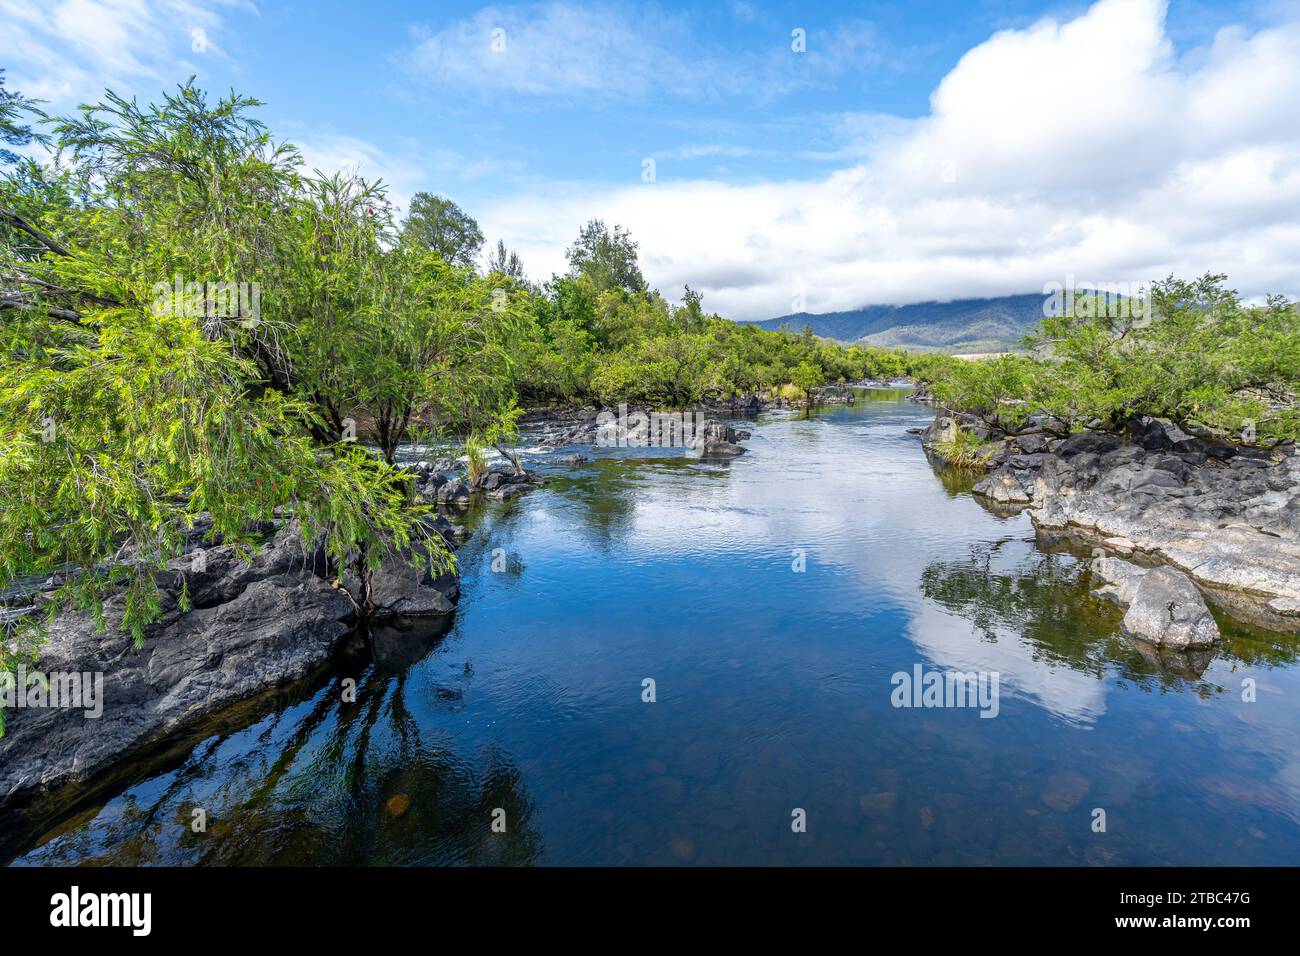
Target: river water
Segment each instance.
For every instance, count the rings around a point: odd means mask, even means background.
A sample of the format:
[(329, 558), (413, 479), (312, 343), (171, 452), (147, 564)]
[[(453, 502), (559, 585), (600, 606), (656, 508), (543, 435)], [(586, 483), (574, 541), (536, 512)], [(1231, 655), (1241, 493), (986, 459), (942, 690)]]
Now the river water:
[[(1158, 661), (1119, 635), (1117, 611), (1089, 599), (1079, 559), (1039, 549), (1027, 516), (999, 517), (980, 508), (961, 479), (937, 475), (908, 431), (932, 417), (898, 390), (869, 390), (852, 406), (765, 413), (740, 459), (709, 464), (666, 450), (583, 449), (595, 460), (575, 469), (554, 463), (571, 448), (525, 456), (552, 479), (545, 488), (511, 502), (481, 504), (465, 519), (475, 534), (460, 553), (463, 599), (452, 623), (370, 634), (316, 680), (277, 691), (228, 712), (89, 787), (52, 794), (5, 821), (2, 857), (17, 863), (422, 864), (1294, 864), (1300, 856), (1300, 683), (1295, 639), (1225, 626), (1226, 640), (1209, 661)], [(900, 677), (973, 672), (988, 696), (957, 706), (898, 706)], [(342, 680), (357, 680), (357, 701), (342, 701)], [(207, 832), (194, 833), (195, 809), (204, 811)]]

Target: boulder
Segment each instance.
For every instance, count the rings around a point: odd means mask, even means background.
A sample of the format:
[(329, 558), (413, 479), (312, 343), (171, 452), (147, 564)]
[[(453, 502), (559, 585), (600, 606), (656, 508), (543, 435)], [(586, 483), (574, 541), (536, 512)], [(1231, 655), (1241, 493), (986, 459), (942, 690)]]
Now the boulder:
[(951, 442), (955, 440), (959, 431), (959, 426), (956, 420), (947, 416), (937, 416), (925, 432), (923, 436), (923, 443), (927, 446)]
[(1014, 443), (1023, 454), (1031, 455), (1038, 454), (1046, 451), (1048, 446), (1048, 436), (1041, 432), (1028, 432), (1015, 436)]
[(1122, 440), (1117, 436), (1106, 432), (1082, 431), (1070, 435), (1056, 447), (1055, 452), (1060, 456), (1066, 458), (1084, 453), (1102, 455), (1117, 450), (1122, 444)]
[[(193, 718), (278, 684), (304, 676), (325, 663), (351, 628), (346, 622), (353, 610), (351, 602), (310, 570), (302, 569), (250, 578), (241, 592), (226, 602), (180, 614), (175, 592), (163, 591), (164, 619), (149, 629), (141, 648), (115, 627), (98, 632), (91, 612), (69, 612), (51, 623), (37, 668), (43, 673), (86, 673), (102, 675), (102, 717), (88, 719), (80, 709), (11, 709), (6, 712), (6, 734), (0, 738), (0, 803), (33, 789), (83, 779), (107, 767), (128, 752), (159, 739)], [(120, 596), (105, 602), (109, 621), (119, 620), (122, 609)]]
[(460, 506), (467, 506), (470, 501), (469, 487), (465, 481), (459, 478), (453, 478), (442, 485), (437, 489), (435, 500), (438, 504), (450, 504)]
[(1031, 495), (1020, 482), (1012, 468), (1002, 467), (986, 476), (974, 485), (972, 493), (1002, 505), (1027, 504), (1032, 501)]
[(706, 458), (729, 458), (739, 456), (747, 450), (735, 443), (724, 441), (711, 441), (705, 443), (702, 455)]
[[(371, 575), (370, 601), (375, 607), (377, 617), (422, 617), (448, 614), (452, 611), (459, 596), (458, 579), (454, 572), (437, 572), (429, 567), (425, 556), (418, 558), (409, 549), (387, 554), (381, 564)], [(425, 531), (436, 540), (440, 539), (449, 549), (454, 548), (458, 530), (464, 535), (464, 529), (452, 524), (441, 515), (426, 521)], [(359, 606), (364, 600), (364, 590), (360, 577), (351, 571), (343, 575), (342, 586)]]
[(1091, 591), (1095, 597), (1115, 603), (1122, 609), (1126, 609), (1133, 604), (1137, 589), (1148, 569), (1136, 565), (1115, 557), (1097, 557), (1089, 566), (1094, 581), (1100, 584)]
[(702, 439), (706, 446), (711, 443), (724, 443), (733, 444), (738, 441), (738, 436), (732, 424), (716, 420), (708, 420), (696, 439)]
[(1143, 574), (1133, 593), (1131, 602), (1121, 624), (1125, 634), (1158, 646), (1180, 649), (1208, 648), (1216, 644), (1220, 636), (1218, 627), (1199, 591), (1187, 575), (1170, 567), (1157, 567)]
[(1131, 443), (1148, 451), (1166, 451), (1175, 449), (1182, 442), (1188, 442), (1193, 439), (1174, 424), (1166, 420), (1144, 415), (1131, 418), (1126, 425), (1126, 435)]
[[(419, 617), (445, 615), (453, 611), (458, 594), (458, 587), (455, 576), (443, 573), (436, 576), (428, 569), (415, 566), (406, 555), (389, 555), (371, 575), (371, 600), (376, 606), (379, 617)], [(350, 574), (344, 578), (345, 587), (358, 601), (363, 594), (359, 578)]]

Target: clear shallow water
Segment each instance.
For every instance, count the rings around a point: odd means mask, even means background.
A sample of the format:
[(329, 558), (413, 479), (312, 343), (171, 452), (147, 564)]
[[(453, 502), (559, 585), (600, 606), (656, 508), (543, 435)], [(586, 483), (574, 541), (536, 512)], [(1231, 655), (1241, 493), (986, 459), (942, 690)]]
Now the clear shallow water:
[[(989, 515), (953, 479), (936, 475), (907, 429), (932, 416), (896, 391), (872, 391), (854, 407), (773, 413), (757, 423), (745, 457), (712, 465), (656, 451), (589, 451), (596, 460), (578, 469), (555, 468), (548, 487), (510, 503), (489, 503), (467, 517), (476, 534), (462, 550), (462, 601), (451, 627), (378, 631), (315, 680), (242, 705), (91, 790), (58, 793), (3, 821), (4, 858), (19, 863), (1045, 864), (1294, 864), (1300, 857), (1300, 675), (1292, 639), (1233, 630), (1213, 659), (1157, 662), (1118, 635), (1118, 613), (1089, 599), (1075, 557), (1040, 551), (1027, 518)], [(892, 674), (923, 668), (1000, 673), (999, 716), (983, 720), (976, 709), (895, 709)], [(207, 809), (208, 833), (189, 832), (192, 808)], [(341, 678), (358, 680), (358, 702), (340, 702)], [(806, 810), (807, 832), (791, 832), (792, 809)], [(1257, 681), (1257, 702), (1241, 700), (1243, 678)], [(1106, 810), (1106, 833), (1093, 833), (1094, 807)], [(491, 831), (494, 809), (505, 810), (507, 833)], [(643, 679), (655, 680), (657, 702), (642, 702)], [(505, 550), (506, 570), (491, 570), (496, 548)], [(567, 449), (529, 459), (542, 468)], [(791, 569), (802, 548), (805, 571)]]

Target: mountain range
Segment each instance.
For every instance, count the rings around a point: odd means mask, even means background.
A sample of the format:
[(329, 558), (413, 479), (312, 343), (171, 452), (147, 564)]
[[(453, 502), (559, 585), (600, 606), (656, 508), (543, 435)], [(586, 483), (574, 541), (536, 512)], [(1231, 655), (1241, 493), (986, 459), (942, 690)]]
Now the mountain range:
[(956, 300), (948, 302), (923, 302), (899, 306), (881, 305), (866, 306), (855, 310), (817, 314), (802, 312), (757, 322), (760, 327), (771, 330), (786, 326), (795, 332), (810, 324), (815, 335), (847, 343), (960, 353), (1010, 351), (1020, 347), (1020, 341), (1042, 317), (1044, 297), (1040, 292), (999, 297)]

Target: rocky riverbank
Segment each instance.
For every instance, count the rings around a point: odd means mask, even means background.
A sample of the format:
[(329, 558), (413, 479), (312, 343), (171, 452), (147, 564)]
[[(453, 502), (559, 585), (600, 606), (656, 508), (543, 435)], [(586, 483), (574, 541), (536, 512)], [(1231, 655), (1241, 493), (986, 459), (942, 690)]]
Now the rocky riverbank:
[[(1094, 553), (1122, 558), (1139, 568), (1166, 566), (1184, 573), (1211, 602), (1235, 618), (1273, 630), (1300, 633), (1300, 457), (1291, 445), (1270, 451), (1191, 436), (1170, 423), (1143, 416), (1131, 420), (1124, 435), (1086, 430), (1061, 439), (1036, 429), (990, 442), (986, 474), (972, 490), (991, 509), (1009, 513), (1027, 508), (1036, 529), (1046, 538), (1094, 549)], [(928, 452), (940, 457), (960, 423), (941, 414), (922, 437)]]
[(475, 493), (481, 493), (492, 499), (504, 500), (545, 485), (545, 479), (535, 472), (507, 463), (494, 465), (474, 477), (462, 475), (454, 462), (446, 460), (435, 463), (421, 462), (406, 467), (413, 478), (417, 497), (425, 503), (464, 508), (469, 506)]
[[(95, 706), (62, 707), (44, 706), (7, 708), (5, 734), (0, 739), (0, 805), (35, 790), (83, 780), (203, 716), (268, 688), (303, 677), (325, 665), (354, 628), (356, 605), (361, 598), (359, 581), (346, 576), (341, 581), (321, 548), (307, 549), (295, 525), (282, 525), (252, 560), (241, 560), (231, 546), (195, 547), (159, 577), (162, 615), (137, 649), (129, 636), (110, 625), (122, 615), (121, 597), (106, 600), (107, 631), (98, 631), (90, 611), (64, 613), (51, 624), (36, 669), (43, 675), (99, 675)], [(404, 555), (392, 555), (372, 577), (371, 597), (379, 617), (449, 615), (460, 595), (456, 572), (434, 575), (413, 565)], [(452, 545), (464, 538), (463, 530), (439, 516), (427, 528)], [(181, 611), (182, 588), (187, 586), (191, 610)]]

